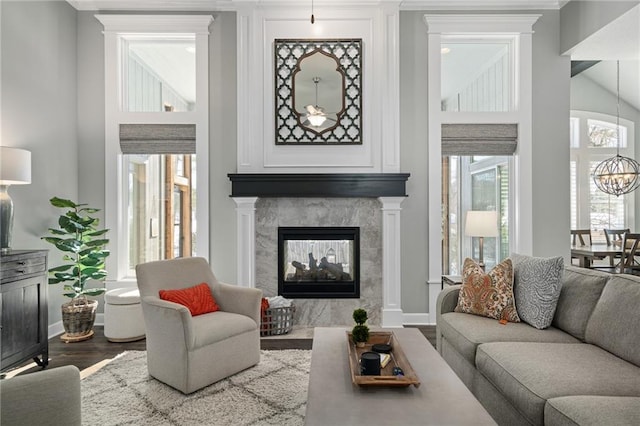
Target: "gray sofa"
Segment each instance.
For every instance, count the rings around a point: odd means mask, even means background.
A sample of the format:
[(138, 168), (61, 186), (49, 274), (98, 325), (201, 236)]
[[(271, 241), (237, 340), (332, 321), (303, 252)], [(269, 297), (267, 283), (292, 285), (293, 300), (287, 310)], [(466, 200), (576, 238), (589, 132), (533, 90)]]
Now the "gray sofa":
[(0, 426), (22, 426), (26, 425), (53, 426), (81, 426), (81, 395), (80, 372), (76, 366), (65, 366), (16, 376), (12, 378), (0, 380)]
[(521, 322), (502, 325), (496, 320), (469, 314), (454, 312), (461, 285), (447, 287), (439, 294), (437, 302), (437, 350), (497, 422), (502, 425), (640, 425), (640, 277), (620, 274), (614, 275), (588, 269), (566, 266), (564, 272), (561, 292), (551, 328), (540, 330)]

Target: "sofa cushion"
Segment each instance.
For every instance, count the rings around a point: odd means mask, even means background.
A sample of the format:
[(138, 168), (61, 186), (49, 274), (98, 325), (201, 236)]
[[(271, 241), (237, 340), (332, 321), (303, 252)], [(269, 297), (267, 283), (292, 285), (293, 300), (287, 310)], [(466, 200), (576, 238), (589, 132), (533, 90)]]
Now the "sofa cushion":
[(553, 326), (573, 335), (575, 337), (584, 341), (586, 328), (588, 320), (592, 313), (604, 287), (611, 275), (604, 272), (583, 268), (576, 267), (567, 265), (564, 272), (561, 290), (552, 324)]
[(512, 323), (502, 324), (492, 319), (461, 313), (446, 313), (441, 315), (438, 326), (444, 338), (473, 365), (475, 365), (476, 349), (481, 343), (510, 341), (519, 342), (546, 342), (569, 343), (580, 343), (577, 339), (566, 333), (553, 327), (542, 330), (536, 329), (524, 323)]
[(514, 292), (516, 309), (521, 320), (539, 329), (549, 328), (552, 322), (560, 293), (564, 268), (564, 262), (562, 257), (556, 257), (546, 258), (512, 254), (512, 258), (514, 270)]
[(506, 259), (494, 267), (490, 272), (485, 274), (484, 270), (472, 259), (466, 258), (463, 265), (462, 283), (455, 312), (461, 312), (483, 316), (499, 320), (504, 320), (514, 322), (520, 322), (514, 305), (513, 286), (513, 269), (511, 259)]
[(562, 396), (579, 395), (640, 396), (640, 369), (633, 365), (594, 345), (584, 344), (499, 342), (480, 345), (477, 350), (476, 365), (480, 373), (495, 386), (516, 409), (535, 426), (544, 424), (544, 403), (549, 399)]
[(613, 275), (606, 285), (587, 324), (586, 333), (586, 342), (597, 345), (618, 356), (640, 367), (640, 277), (621, 274)]
[(587, 396), (568, 396), (549, 399), (545, 405), (544, 414), (545, 425), (554, 426), (574, 426), (578, 425), (589, 426), (611, 425), (622, 426), (636, 426), (640, 424), (640, 397)]

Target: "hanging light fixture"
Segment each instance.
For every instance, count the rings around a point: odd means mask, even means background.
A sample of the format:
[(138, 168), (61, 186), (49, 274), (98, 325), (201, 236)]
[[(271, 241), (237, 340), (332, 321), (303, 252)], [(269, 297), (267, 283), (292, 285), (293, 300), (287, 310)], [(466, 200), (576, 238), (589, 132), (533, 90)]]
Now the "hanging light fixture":
[(314, 24), (315, 20), (314, 13), (314, 2), (315, 1), (311, 0), (311, 16), (310, 20), (311, 24)]
[(620, 142), (620, 72), (619, 61), (617, 61), (617, 104), (616, 127), (616, 156), (607, 159), (598, 164), (594, 170), (592, 177), (597, 188), (602, 191), (608, 194), (618, 196), (629, 193), (637, 189), (640, 185), (640, 164), (632, 158), (624, 157), (619, 154)]

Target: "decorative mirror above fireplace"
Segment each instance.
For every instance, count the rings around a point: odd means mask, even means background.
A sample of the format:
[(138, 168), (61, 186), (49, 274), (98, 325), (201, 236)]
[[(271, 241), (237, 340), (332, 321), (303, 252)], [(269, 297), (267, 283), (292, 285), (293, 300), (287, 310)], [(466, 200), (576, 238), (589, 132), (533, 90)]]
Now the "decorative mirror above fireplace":
[(361, 61), (362, 39), (327, 39), (307, 40), (277, 39), (274, 41), (275, 139), (276, 145), (311, 145), (362, 144), (362, 76)]

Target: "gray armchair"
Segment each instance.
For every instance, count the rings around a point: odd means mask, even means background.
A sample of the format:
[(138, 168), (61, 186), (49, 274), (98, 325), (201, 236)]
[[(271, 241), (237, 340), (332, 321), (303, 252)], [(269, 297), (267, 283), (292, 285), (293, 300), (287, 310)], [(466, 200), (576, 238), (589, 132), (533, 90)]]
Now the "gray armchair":
[[(148, 371), (151, 376), (187, 394), (209, 385), (258, 363), (260, 359), (260, 304), (262, 293), (259, 289), (234, 286), (218, 282), (206, 259), (193, 257), (151, 262), (137, 265), (136, 271), (146, 329)], [(185, 306), (160, 299), (159, 290), (177, 289), (191, 287), (204, 282), (208, 284), (219, 307), (219, 311), (193, 317)]]

